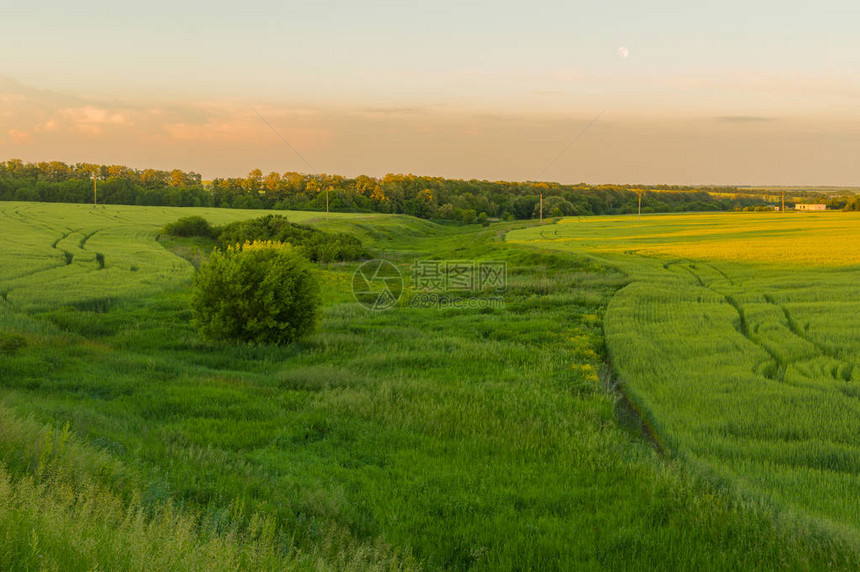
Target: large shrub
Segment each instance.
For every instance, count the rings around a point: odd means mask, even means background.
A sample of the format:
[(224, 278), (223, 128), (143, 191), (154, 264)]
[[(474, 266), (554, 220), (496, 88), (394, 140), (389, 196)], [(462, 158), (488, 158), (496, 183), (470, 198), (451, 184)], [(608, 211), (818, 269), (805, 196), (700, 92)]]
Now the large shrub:
[(180, 237), (199, 237), (214, 238), (218, 232), (206, 219), (200, 216), (192, 216), (181, 218), (174, 222), (168, 224), (162, 229), (162, 233), (166, 235)]
[(315, 267), (291, 245), (268, 241), (255, 241), (213, 252), (207, 263), (201, 266), (196, 276), (192, 298), (194, 323), (202, 337), (211, 340), (282, 344), (290, 343), (313, 331), (317, 322), (320, 299), (320, 291)]
[(233, 245), (260, 240), (265, 241), (274, 241), (291, 244), (301, 250), (303, 254), (313, 261), (324, 262), (355, 260), (361, 258), (366, 254), (360, 240), (353, 236), (342, 233), (333, 233), (325, 232), (309, 227), (288, 222), (286, 217), (279, 215), (267, 215), (256, 219), (231, 223), (222, 228), (218, 237), (218, 244), (223, 248)]

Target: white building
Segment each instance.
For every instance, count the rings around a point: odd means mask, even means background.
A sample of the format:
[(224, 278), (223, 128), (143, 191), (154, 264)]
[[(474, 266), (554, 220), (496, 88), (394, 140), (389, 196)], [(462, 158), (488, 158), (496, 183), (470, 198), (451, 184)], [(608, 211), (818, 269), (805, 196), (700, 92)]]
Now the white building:
[(799, 211), (826, 211), (826, 204), (796, 204), (795, 209)]

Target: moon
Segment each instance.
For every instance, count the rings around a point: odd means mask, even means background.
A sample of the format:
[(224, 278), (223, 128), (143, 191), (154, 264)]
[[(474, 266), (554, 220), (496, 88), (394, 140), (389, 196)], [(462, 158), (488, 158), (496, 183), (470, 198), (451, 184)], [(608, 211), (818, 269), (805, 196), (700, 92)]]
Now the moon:
[(618, 54), (620, 58), (625, 59), (628, 57), (629, 53), (629, 49), (626, 47), (619, 47), (617, 51)]

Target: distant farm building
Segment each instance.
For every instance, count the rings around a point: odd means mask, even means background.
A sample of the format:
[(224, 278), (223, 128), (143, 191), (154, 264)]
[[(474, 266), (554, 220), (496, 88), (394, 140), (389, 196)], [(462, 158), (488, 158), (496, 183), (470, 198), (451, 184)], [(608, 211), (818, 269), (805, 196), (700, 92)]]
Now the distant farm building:
[(826, 211), (826, 204), (796, 204), (795, 209), (799, 211)]

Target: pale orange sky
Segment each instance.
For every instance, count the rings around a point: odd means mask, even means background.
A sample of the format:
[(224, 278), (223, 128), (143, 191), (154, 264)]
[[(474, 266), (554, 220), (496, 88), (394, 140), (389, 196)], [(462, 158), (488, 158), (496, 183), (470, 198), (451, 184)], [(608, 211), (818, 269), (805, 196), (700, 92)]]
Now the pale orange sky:
[[(88, 2), (76, 8), (45, 0), (9, 8), (0, 48), (12, 55), (0, 67), (0, 158), (99, 162), (200, 171), (204, 177), (242, 176), (252, 169), (378, 175), (393, 171), (453, 177), (522, 180), (535, 179), (584, 126), (605, 109), (603, 116), (540, 178), (565, 182), (797, 185), (860, 185), (860, 114), (858, 110), (860, 45), (852, 26), (858, 9), (846, 2), (821, 2), (802, 8), (769, 1), (752, 6), (735, 0), (693, 6), (672, 0), (659, 0), (644, 7), (634, 2), (532, 3), (418, 4), (326, 1), (312, 5), (250, 1), (238, 6), (180, 0), (144, 4)], [(256, 115), (261, 114), (313, 167), (309, 167)]]

